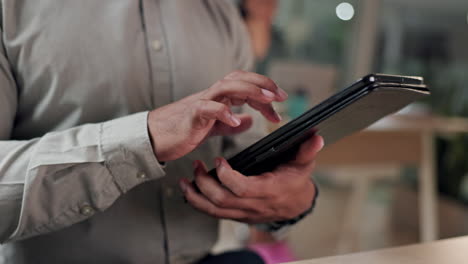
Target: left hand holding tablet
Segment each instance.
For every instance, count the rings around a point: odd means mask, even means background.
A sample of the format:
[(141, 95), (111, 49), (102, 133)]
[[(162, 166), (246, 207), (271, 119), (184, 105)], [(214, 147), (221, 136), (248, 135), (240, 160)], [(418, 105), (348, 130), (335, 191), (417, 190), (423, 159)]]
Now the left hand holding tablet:
[(180, 186), (188, 202), (196, 209), (217, 218), (230, 219), (252, 224), (286, 220), (294, 218), (310, 208), (315, 196), (316, 189), (311, 177), (314, 167), (314, 161), (317, 154), (323, 147), (324, 143), (322, 137), (315, 135), (302, 144), (296, 158), (288, 163), (279, 166), (273, 171), (247, 177), (232, 169), (225, 159), (216, 158), (216, 169), (219, 181), (209, 175), (206, 166), (200, 161), (194, 161), (194, 168), (195, 182), (200, 192), (197, 192), (196, 187), (187, 179), (180, 180)]

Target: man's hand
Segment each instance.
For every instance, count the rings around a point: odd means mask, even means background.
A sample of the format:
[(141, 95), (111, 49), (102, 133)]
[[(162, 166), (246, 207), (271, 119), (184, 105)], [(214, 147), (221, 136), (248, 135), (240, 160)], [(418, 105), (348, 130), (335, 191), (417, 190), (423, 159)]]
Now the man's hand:
[(287, 99), (287, 94), (270, 79), (261, 75), (249, 72), (234, 71), (207, 89), (160, 108), (151, 111), (148, 118), (148, 127), (155, 153), (159, 161), (171, 161), (184, 156), (196, 148), (208, 137), (214, 135), (226, 135), (239, 133), (248, 129), (252, 124), (252, 118), (247, 115), (237, 115), (232, 113), (230, 107), (242, 105), (246, 103), (263, 114), (268, 120), (278, 123), (281, 119), (272, 106), (272, 101), (283, 101)]
[(182, 179), (179, 183), (186, 198), (193, 207), (214, 217), (235, 220), (253, 224), (292, 219), (298, 216), (311, 207), (315, 194), (316, 189), (310, 177), (314, 167), (314, 161), (316, 154), (324, 145), (323, 140), (320, 136), (315, 135), (303, 143), (295, 159), (285, 165), (281, 165), (273, 171), (259, 175), (247, 177), (232, 169), (224, 159), (218, 158), (216, 160), (219, 182), (207, 173), (207, 169), (201, 161), (194, 162), (195, 172), (195, 181), (201, 193), (197, 192), (193, 184), (187, 179)]

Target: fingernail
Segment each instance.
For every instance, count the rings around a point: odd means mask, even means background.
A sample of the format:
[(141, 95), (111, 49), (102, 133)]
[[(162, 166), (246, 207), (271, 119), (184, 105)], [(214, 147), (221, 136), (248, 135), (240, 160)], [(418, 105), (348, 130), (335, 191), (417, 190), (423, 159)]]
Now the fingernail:
[(318, 151), (322, 150), (324, 146), (325, 142), (324, 144), (324, 140), (321, 136), (320, 138), (320, 142), (319, 140), (320, 144), (319, 142), (320, 146), (319, 144), (320, 148), (319, 146)]
[(215, 160), (215, 165), (218, 169), (220, 167), (221, 163), (221, 159), (217, 158)]
[(187, 183), (183, 180), (182, 179), (179, 183), (180, 186), (183, 192), (184, 193), (188, 192), (187, 191), (187, 187), (188, 189)]
[(235, 126), (239, 126), (241, 124), (241, 120), (236, 116), (235, 115), (231, 115), (230, 118), (233, 123)]
[(278, 91), (279, 94), (281, 99), (284, 100), (286, 100), (288, 97), (288, 95), (283, 89), (279, 88)]
[(266, 97), (273, 98), (275, 97), (275, 94), (268, 90), (264, 89), (262, 89), (262, 92)]

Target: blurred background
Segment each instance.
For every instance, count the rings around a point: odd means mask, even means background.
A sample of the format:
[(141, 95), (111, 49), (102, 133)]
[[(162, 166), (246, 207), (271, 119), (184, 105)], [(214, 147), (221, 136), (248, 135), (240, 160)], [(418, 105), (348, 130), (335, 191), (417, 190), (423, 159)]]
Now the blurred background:
[[(287, 120), (294, 117), (365, 75), (372, 72), (423, 76), (433, 95), (426, 100), (412, 105), (393, 116), (385, 119), (369, 129), (326, 148), (320, 155), (314, 176), (320, 187), (320, 198), (314, 213), (292, 229), (286, 240), (299, 258), (306, 259), (422, 242), (468, 234), (468, 0), (358, 0), (341, 1), (333, 0), (280, 0), (276, 1), (256, 1), (258, 6), (241, 6), (252, 36), (258, 61), (256, 71), (272, 78), (291, 95), (287, 102), (276, 106)], [(268, 36), (263, 35), (260, 24), (248, 20), (252, 12), (269, 17)]]

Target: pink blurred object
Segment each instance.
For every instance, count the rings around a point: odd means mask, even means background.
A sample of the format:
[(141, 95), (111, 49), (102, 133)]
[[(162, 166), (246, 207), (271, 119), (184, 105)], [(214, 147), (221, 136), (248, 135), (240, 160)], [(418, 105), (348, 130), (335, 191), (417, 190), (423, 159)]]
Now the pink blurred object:
[(257, 244), (249, 245), (249, 248), (258, 254), (264, 260), (265, 264), (272, 264), (288, 262), (296, 261), (297, 259), (288, 245), (285, 241), (279, 241), (281, 242)]

